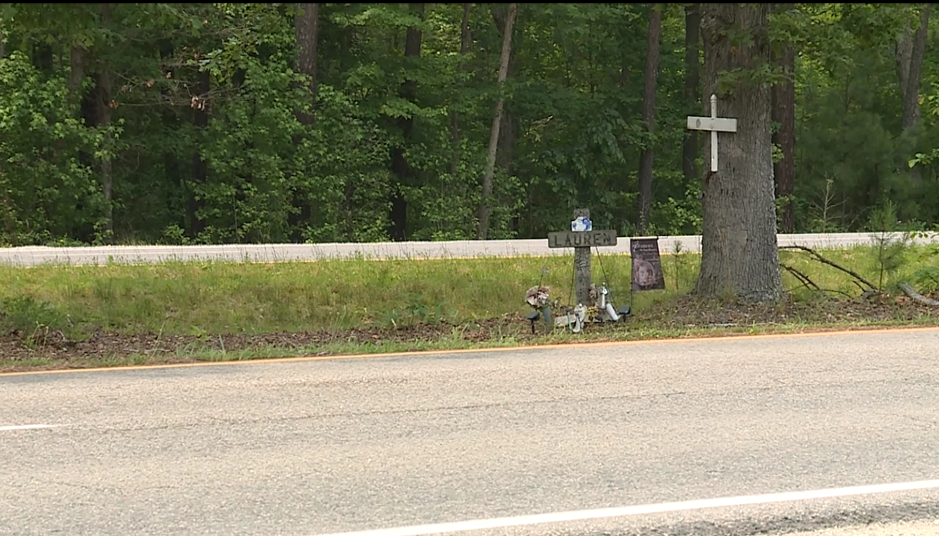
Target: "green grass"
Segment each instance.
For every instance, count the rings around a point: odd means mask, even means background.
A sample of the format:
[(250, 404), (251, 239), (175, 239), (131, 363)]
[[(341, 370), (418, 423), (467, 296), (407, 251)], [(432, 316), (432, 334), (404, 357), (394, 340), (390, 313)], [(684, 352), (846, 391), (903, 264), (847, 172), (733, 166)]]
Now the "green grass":
[[(572, 257), (499, 258), (377, 261), (360, 259), (266, 264), (212, 262), (100, 267), (44, 266), (30, 268), (0, 267), (0, 300), (6, 302), (27, 297), (44, 304), (73, 322), (125, 333), (210, 334), (249, 333), (351, 328), (363, 325), (391, 326), (446, 320), (457, 324), (530, 310), (523, 300), (526, 289), (542, 281), (541, 269), (548, 269), (542, 280), (563, 303), (572, 303)], [(687, 292), (692, 287), (700, 259), (698, 254), (682, 253), (662, 256), (668, 290), (634, 294), (632, 306), (637, 311)], [(856, 295), (861, 292), (844, 273), (809, 259), (803, 252), (781, 251), (780, 260), (809, 275), (820, 287)], [(616, 305), (630, 303), (628, 255), (604, 255), (592, 262), (594, 282), (608, 281)], [(888, 277), (888, 284), (907, 279), (925, 291), (930, 291), (929, 269), (939, 266), (939, 247), (909, 247), (905, 267)], [(826, 256), (877, 283), (876, 252), (860, 247), (847, 250), (822, 252)], [(784, 273), (784, 285), (800, 298), (808, 294), (789, 273)]]
[[(313, 329), (342, 329), (364, 324), (405, 324), (421, 320), (445, 319), (461, 322), (525, 310), (524, 292), (539, 281), (541, 267), (549, 268), (543, 282), (557, 289), (570, 289), (571, 262), (570, 258), (488, 258), (484, 259), (404, 260), (375, 261), (358, 259), (300, 263), (252, 264), (230, 263), (184, 263), (153, 265), (88, 267), (44, 266), (32, 268), (0, 267), (0, 276), (6, 283), (0, 290), (0, 299), (25, 295), (49, 303), (74, 319), (119, 331), (162, 331), (168, 333), (256, 333)], [(604, 269), (624, 286), (628, 284), (628, 258), (611, 256), (603, 261)]]
[[(937, 312), (869, 308), (862, 300), (847, 308), (804, 288), (790, 273), (783, 272), (784, 285), (798, 306), (780, 304), (773, 314), (750, 309), (726, 310), (722, 304), (675, 302), (693, 287), (700, 261), (698, 254), (662, 251), (667, 290), (630, 294), (630, 258), (625, 255), (593, 256), (593, 282), (608, 282), (615, 306), (632, 305), (631, 321), (573, 335), (565, 330), (532, 336), (526, 323), (517, 316), (531, 311), (523, 299), (526, 289), (541, 282), (549, 286), (553, 297), (568, 305), (572, 300), (572, 256), (378, 261), (363, 259), (273, 263), (196, 262), (143, 265), (0, 267), (0, 331), (17, 334), (25, 344), (6, 345), (6, 355), (0, 355), (0, 371), (52, 368), (117, 366), (302, 356), (504, 347), (521, 345), (766, 333), (787, 333), (829, 329), (936, 325)], [(885, 291), (906, 280), (923, 292), (939, 291), (939, 246), (918, 246), (905, 248), (897, 268), (884, 274)], [(780, 261), (808, 275), (820, 288), (857, 297), (862, 291), (844, 272), (817, 262), (802, 252), (782, 250)], [(828, 258), (879, 285), (878, 252), (868, 246), (821, 253)], [(293, 337), (289, 344), (271, 343), (262, 334), (315, 331), (313, 338)], [(149, 333), (149, 350), (134, 350), (133, 339)], [(114, 339), (91, 337), (96, 330), (123, 335), (112, 349)], [(67, 341), (88, 340), (84, 350), (67, 350)], [(413, 332), (390, 329), (414, 325)], [(466, 336), (479, 329), (481, 336)]]

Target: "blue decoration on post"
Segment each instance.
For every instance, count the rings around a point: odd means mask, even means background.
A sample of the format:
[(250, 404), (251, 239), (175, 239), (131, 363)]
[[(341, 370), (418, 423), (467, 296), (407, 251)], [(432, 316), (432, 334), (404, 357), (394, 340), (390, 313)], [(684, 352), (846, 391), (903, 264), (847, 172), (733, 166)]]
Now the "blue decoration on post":
[(592, 231), (592, 222), (588, 217), (580, 216), (571, 222), (571, 231), (580, 232), (587, 232)]

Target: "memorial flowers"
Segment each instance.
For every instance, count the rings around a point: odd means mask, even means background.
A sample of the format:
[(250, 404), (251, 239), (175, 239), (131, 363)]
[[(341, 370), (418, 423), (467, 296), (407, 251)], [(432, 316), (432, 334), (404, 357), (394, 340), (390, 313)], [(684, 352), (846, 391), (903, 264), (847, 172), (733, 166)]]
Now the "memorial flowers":
[(532, 307), (536, 309), (541, 309), (548, 305), (549, 301), (549, 288), (541, 285), (532, 287), (527, 291), (525, 301)]

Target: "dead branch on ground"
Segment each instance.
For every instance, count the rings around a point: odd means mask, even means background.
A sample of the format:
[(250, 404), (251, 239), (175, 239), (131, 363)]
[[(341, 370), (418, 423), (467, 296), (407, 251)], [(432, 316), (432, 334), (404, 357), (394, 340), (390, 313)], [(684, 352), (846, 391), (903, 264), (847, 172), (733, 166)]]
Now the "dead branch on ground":
[(789, 272), (807, 288), (824, 293), (835, 293), (843, 295), (847, 297), (851, 297), (851, 295), (843, 291), (830, 289), (822, 289), (808, 277), (808, 275), (791, 266), (781, 263), (780, 264), (781, 267)]
[(878, 291), (878, 287), (854, 271), (846, 268), (828, 259), (809, 247), (797, 245), (793, 245), (791, 246), (780, 246), (780, 249), (793, 249), (806, 252), (820, 262), (835, 268), (855, 278), (856, 282), (862, 283), (870, 288), (870, 290)]
[(899, 284), (899, 288), (912, 300), (920, 304), (932, 307), (939, 307), (939, 301), (924, 296), (911, 287), (912, 286), (905, 282)]
[(811, 280), (807, 275), (795, 268), (780, 262), (780, 266), (786, 270), (790, 273), (803, 284), (806, 288), (810, 288), (817, 291), (821, 291), (820, 287)]

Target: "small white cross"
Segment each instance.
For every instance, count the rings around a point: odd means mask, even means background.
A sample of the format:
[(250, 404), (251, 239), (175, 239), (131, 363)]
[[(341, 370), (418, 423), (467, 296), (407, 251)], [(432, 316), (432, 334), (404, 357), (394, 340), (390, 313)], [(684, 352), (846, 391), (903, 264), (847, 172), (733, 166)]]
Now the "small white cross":
[(718, 132), (736, 132), (737, 128), (737, 120), (732, 118), (717, 118), (717, 100), (716, 95), (712, 94), (710, 98), (710, 117), (703, 117), (689, 116), (687, 119), (687, 129), (710, 131), (711, 138), (710, 142), (711, 156), (711, 171), (715, 173), (718, 169)]

